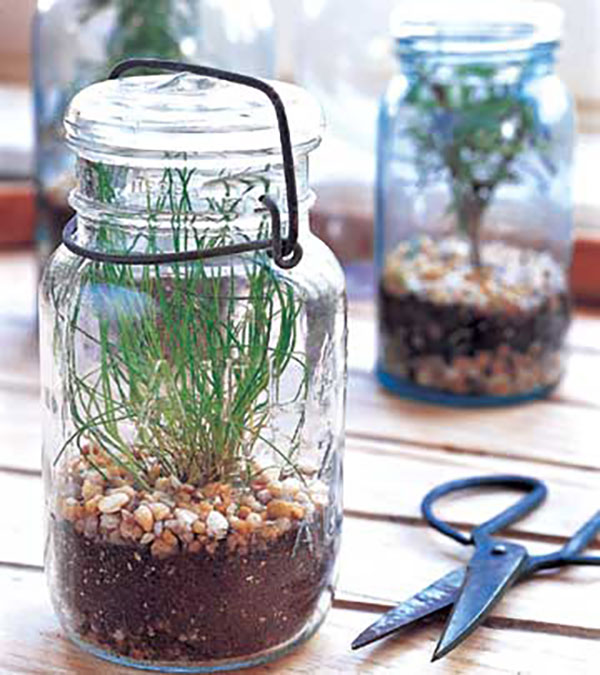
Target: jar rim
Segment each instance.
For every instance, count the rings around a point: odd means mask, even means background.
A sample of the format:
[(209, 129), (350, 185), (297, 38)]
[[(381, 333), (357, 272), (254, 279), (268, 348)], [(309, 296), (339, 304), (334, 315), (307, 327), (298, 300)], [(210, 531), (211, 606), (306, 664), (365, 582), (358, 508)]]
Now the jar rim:
[(391, 16), (391, 33), (399, 48), (407, 51), (444, 54), (471, 54), (527, 51), (542, 45), (557, 45), (561, 38), (564, 13), (560, 8), (547, 2), (510, 0), (499, 3), (482, 2), (477, 0), (405, 0), (397, 5)]

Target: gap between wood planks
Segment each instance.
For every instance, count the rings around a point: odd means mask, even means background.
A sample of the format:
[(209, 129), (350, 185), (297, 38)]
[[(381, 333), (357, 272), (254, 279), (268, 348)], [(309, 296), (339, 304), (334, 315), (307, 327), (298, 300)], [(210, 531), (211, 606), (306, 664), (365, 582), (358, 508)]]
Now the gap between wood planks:
[(7, 466), (0, 465), (0, 474), (3, 473), (13, 474), (23, 476), (41, 477), (42, 473), (40, 469), (31, 469), (23, 467), (19, 467)]

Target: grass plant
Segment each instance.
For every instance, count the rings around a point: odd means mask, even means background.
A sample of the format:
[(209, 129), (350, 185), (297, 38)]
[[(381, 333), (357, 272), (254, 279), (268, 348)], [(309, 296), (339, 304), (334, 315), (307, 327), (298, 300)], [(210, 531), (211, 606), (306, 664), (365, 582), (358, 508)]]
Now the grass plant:
[[(306, 359), (298, 349), (297, 325), (302, 305), (292, 285), (281, 278), (263, 252), (240, 255), (236, 260), (197, 261), (162, 265), (131, 266), (85, 261), (81, 271), (83, 279), (67, 317), (60, 298), (55, 299), (66, 358), (69, 410), (74, 429), (57, 458), (70, 447), (83, 451), (89, 442), (98, 446), (143, 487), (151, 487), (150, 464), (158, 465), (162, 473), (199, 485), (214, 481), (251, 480), (251, 457), (257, 443), (267, 447), (293, 470), (301, 423), (284, 448), (267, 432), (279, 382), (292, 362), (299, 376), (291, 403), (298, 402), (306, 395)], [(161, 233), (160, 219), (167, 214), (170, 220), (169, 236), (174, 250), (214, 246), (231, 238), (235, 215), (241, 199), (256, 186), (256, 180), (243, 176), (219, 178), (221, 197), (207, 200), (211, 231), (197, 225), (189, 187), (195, 171), (184, 167), (164, 170), (161, 194), (148, 197), (147, 231), (135, 239), (128, 236), (129, 246), (138, 246), (143, 235), (148, 251), (156, 251)], [(99, 163), (91, 166), (97, 199), (108, 208), (116, 199), (110, 170)], [(119, 246), (114, 227), (108, 222), (98, 230), (98, 241), (105, 246)], [(86, 349), (94, 352), (95, 366), (85, 367)], [(269, 227), (265, 217), (262, 229)]]

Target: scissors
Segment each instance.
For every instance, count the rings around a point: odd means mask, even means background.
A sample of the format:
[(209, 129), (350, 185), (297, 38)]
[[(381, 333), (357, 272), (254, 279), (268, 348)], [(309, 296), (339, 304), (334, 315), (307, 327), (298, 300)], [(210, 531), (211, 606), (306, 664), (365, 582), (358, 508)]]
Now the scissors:
[[(454, 570), (386, 613), (359, 635), (352, 643), (352, 649), (357, 649), (452, 607), (441, 637), (434, 652), (432, 661), (442, 658), (467, 638), (485, 619), (508, 590), (516, 583), (531, 576), (540, 570), (553, 569), (569, 565), (600, 565), (600, 556), (588, 556), (580, 554), (600, 531), (600, 510), (560, 549), (550, 554), (536, 556), (530, 555), (525, 547), (509, 541), (492, 537), (500, 530), (520, 520), (540, 505), (547, 497), (547, 489), (543, 482), (531, 477), (510, 475), (495, 475), (457, 480), (442, 484), (429, 492), (422, 501), (421, 510), (424, 518), (432, 527), (461, 544), (475, 546), (475, 552), (467, 566)], [(439, 519), (433, 512), (434, 502), (449, 494), (470, 488), (514, 488), (526, 493), (519, 501), (491, 519), (475, 527), (468, 536)]]

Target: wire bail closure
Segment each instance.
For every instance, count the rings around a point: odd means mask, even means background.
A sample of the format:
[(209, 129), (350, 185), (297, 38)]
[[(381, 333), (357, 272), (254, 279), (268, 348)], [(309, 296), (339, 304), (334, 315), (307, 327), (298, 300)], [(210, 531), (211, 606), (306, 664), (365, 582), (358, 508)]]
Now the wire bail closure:
[(264, 195), (259, 199), (270, 213), (272, 228), (271, 238), (192, 251), (151, 254), (117, 254), (105, 253), (82, 246), (75, 241), (77, 230), (77, 216), (73, 217), (63, 229), (62, 240), (65, 247), (75, 254), (95, 261), (128, 265), (164, 264), (205, 259), (267, 249), (277, 265), (284, 269), (291, 269), (300, 262), (303, 252), (298, 240), (299, 219), (297, 190), (293, 154), (288, 119), (281, 97), (271, 85), (257, 78), (237, 73), (209, 67), (168, 60), (147, 58), (127, 59), (116, 65), (110, 73), (108, 79), (116, 79), (129, 70), (140, 68), (150, 68), (180, 73), (186, 72), (243, 85), (259, 90), (267, 96), (273, 105), (277, 118), (281, 145), (289, 223), (287, 237), (282, 237), (280, 209), (269, 195)]

